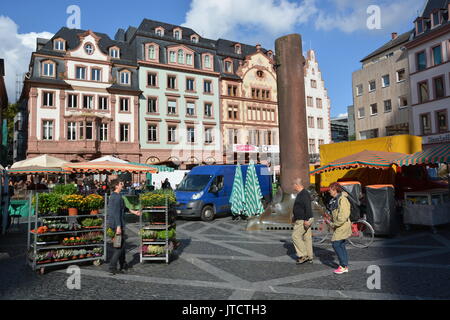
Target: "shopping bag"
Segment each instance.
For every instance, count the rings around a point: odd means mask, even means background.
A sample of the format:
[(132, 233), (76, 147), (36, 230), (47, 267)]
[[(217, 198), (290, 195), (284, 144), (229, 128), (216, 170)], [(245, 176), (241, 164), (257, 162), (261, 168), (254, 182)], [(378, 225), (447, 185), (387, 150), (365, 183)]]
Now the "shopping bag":
[(121, 248), (122, 246), (122, 235), (116, 235), (113, 240), (113, 247), (116, 248)]

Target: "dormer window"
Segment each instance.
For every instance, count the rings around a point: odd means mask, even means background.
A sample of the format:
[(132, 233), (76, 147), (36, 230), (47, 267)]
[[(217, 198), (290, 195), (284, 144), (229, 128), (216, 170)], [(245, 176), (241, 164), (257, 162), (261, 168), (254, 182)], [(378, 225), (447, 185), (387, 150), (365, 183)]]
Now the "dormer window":
[(58, 39), (54, 41), (54, 50), (61, 51), (65, 51), (65, 41), (61, 39)]
[(191, 42), (196, 43), (200, 42), (199, 41), (199, 39), (196, 35), (192, 35), (194, 36), (191, 36)]
[(421, 19), (420, 19), (416, 21), (416, 26), (417, 34), (420, 34), (424, 32), (423, 20)]
[(175, 31), (174, 32), (174, 38), (177, 40), (181, 40), (181, 31), (177, 30)]
[(56, 66), (54, 62), (50, 61), (44, 61), (42, 64), (42, 76), (47, 77), (55, 77), (55, 72)]
[(110, 57), (117, 59), (120, 58), (120, 49), (116, 47), (112, 47), (114, 48), (110, 48), (109, 53)]
[(131, 75), (130, 71), (126, 70), (119, 72), (119, 83), (123, 85), (130, 85), (131, 79)]
[(160, 37), (164, 36), (164, 29), (161, 27), (157, 28), (155, 30), (156, 35), (160, 36)]
[(267, 56), (271, 59), (273, 59), (273, 53), (270, 49), (267, 53)]
[(85, 45), (84, 48), (85, 52), (89, 55), (92, 55), (94, 52), (94, 46), (91, 44), (89, 43)]
[(432, 23), (433, 27), (440, 25), (440, 16), (441, 16), (439, 11), (437, 11), (432, 14)]
[(224, 65), (225, 67), (225, 72), (230, 73), (232, 73), (233, 66), (232, 61), (225, 61)]
[(241, 54), (242, 52), (241, 46), (238, 44), (236, 44), (235, 47), (235, 53), (237, 54)]
[(211, 63), (210, 59), (211, 60), (209, 55), (206, 55), (204, 58), (204, 67), (207, 68), (211, 68)]

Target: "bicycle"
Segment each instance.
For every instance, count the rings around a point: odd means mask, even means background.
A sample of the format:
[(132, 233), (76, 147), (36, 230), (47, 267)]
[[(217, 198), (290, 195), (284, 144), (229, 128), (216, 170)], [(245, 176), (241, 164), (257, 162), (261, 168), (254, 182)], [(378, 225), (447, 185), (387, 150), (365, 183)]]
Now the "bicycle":
[[(352, 235), (348, 240), (350, 244), (357, 248), (367, 248), (373, 243), (374, 239), (374, 229), (366, 219), (365, 215), (364, 217), (357, 221), (352, 223)], [(312, 227), (312, 233), (313, 243), (321, 244), (332, 234), (331, 221), (331, 215), (325, 212), (322, 217), (314, 220)]]

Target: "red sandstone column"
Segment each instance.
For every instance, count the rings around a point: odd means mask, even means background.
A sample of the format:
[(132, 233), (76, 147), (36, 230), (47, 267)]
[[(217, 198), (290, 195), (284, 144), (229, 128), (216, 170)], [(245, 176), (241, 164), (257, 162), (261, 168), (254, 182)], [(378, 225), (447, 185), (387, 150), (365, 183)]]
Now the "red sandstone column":
[(309, 159), (306, 117), (306, 108), (304, 74), (304, 58), (302, 54), (302, 40), (300, 34), (293, 34), (277, 39), (275, 45), (276, 49), (277, 71), (279, 128), (281, 175), (281, 185), (284, 192), (289, 193), (295, 193), (292, 184), (294, 178), (302, 178), (305, 187), (309, 187)]

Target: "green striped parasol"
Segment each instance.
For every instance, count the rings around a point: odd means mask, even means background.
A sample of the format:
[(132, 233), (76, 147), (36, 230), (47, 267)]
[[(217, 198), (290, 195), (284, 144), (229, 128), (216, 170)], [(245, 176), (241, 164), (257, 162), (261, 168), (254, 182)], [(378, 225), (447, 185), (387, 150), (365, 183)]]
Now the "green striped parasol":
[(247, 216), (258, 216), (262, 214), (264, 210), (261, 200), (263, 198), (255, 166), (253, 161), (251, 161), (247, 171), (245, 186), (245, 212)]
[(448, 144), (443, 144), (433, 147), (427, 149), (420, 152), (415, 153), (411, 155), (407, 155), (397, 160), (395, 163), (400, 166), (419, 165), (425, 165), (445, 163), (450, 164), (450, 144), (446, 143)]
[(242, 172), (241, 167), (238, 163), (236, 169), (233, 186), (231, 195), (230, 200), (231, 206), (231, 210), (233, 215), (240, 215), (243, 213), (245, 204), (244, 202), (245, 200), (244, 185)]

